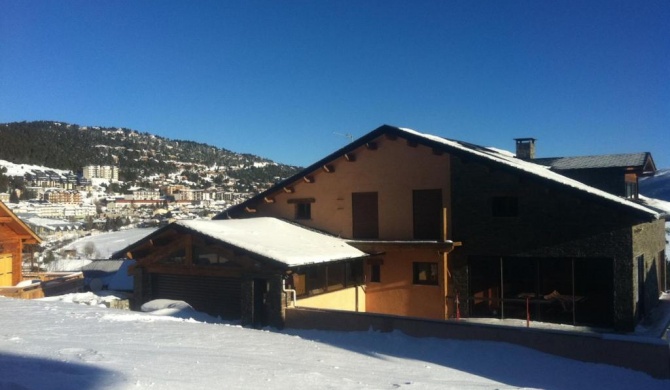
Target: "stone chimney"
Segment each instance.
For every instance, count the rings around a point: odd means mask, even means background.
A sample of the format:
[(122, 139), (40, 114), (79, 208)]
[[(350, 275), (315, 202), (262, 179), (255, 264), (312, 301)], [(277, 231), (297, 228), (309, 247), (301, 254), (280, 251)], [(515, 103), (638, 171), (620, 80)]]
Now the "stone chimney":
[(535, 158), (535, 144), (536, 138), (515, 138), (516, 144), (516, 157), (520, 159), (531, 160)]

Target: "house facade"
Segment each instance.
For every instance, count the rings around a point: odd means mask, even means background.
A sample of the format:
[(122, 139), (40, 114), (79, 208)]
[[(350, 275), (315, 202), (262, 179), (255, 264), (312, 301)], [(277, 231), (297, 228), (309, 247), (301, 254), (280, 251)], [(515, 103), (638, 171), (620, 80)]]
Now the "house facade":
[(258, 195), (219, 214), (211, 221), (179, 221), (167, 226), (114, 255), (135, 259), (135, 306), (155, 298), (183, 299), (199, 310), (249, 324), (282, 326), (284, 308), (291, 305), (442, 320), (454, 318), (511, 318), (629, 330), (656, 305), (660, 291), (666, 287), (664, 222), (659, 214), (629, 198), (598, 189), (528, 160), (487, 148), (391, 126), (382, 126)]
[[(218, 215), (215, 219), (275, 217), (346, 239), (349, 244), (368, 254), (364, 269), (365, 311), (433, 319), (446, 319), (455, 317), (532, 318), (536, 320), (628, 330), (656, 304), (659, 293), (665, 284), (664, 222), (657, 213), (634, 202), (561, 175), (537, 164), (479, 146), (389, 126), (382, 126), (257, 196)], [(300, 306), (332, 307), (328, 291), (308, 291), (298, 291), (298, 302)], [(298, 269), (293, 280), (310, 279)]]

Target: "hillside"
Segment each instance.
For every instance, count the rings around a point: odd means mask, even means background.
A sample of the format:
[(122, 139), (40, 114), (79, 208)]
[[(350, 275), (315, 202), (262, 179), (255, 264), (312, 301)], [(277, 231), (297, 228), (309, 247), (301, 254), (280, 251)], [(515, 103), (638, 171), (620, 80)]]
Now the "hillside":
[(277, 177), (288, 177), (296, 171), (297, 167), (279, 164), (255, 155), (237, 153), (205, 144), (184, 140), (174, 140), (125, 128), (90, 127), (51, 121), (0, 123), (0, 159), (17, 164), (28, 164), (78, 172), (86, 165), (117, 165), (120, 171), (120, 180), (133, 181), (141, 177), (179, 172), (183, 170), (213, 169), (225, 176), (249, 182), (272, 182)]
[(659, 169), (653, 177), (646, 177), (640, 180), (639, 185), (640, 193), (648, 197), (653, 198), (670, 201), (670, 169)]

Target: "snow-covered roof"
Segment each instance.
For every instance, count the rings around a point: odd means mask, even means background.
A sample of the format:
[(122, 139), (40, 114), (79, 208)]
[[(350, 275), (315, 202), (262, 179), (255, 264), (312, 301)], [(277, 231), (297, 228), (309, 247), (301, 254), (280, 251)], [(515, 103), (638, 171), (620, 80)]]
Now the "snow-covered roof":
[(555, 183), (610, 202), (619, 206), (623, 206), (632, 211), (640, 212), (648, 218), (659, 219), (660, 214), (644, 206), (601, 190), (552, 171), (550, 167), (519, 159), (509, 152), (490, 147), (485, 147), (461, 141), (452, 140), (438, 136), (421, 133), (412, 129), (383, 125), (364, 136), (313, 164), (291, 177), (286, 179), (252, 198), (230, 208), (213, 218), (222, 219), (243, 209), (248, 205), (261, 200), (266, 196), (279, 189), (294, 182), (302, 180), (306, 173), (321, 169), (323, 165), (385, 134), (390, 134), (428, 144), (433, 147), (442, 149), (448, 153), (460, 152), (472, 156), (476, 156)]
[(185, 220), (174, 223), (180, 226), (253, 253), (282, 263), (290, 267), (358, 258), (367, 256), (367, 254), (351, 246), (343, 239), (318, 232), (274, 218), (266, 217), (222, 220)]
[(451, 140), (437, 136), (421, 133), (411, 129), (403, 128), (399, 128), (402, 132), (427, 139), (467, 153), (479, 156), (517, 169), (555, 182), (614, 202), (643, 212), (656, 219), (661, 215), (646, 207), (590, 186), (547, 169), (547, 167), (520, 159), (512, 156), (506, 153), (501, 153), (491, 148), (486, 148), (463, 142)]

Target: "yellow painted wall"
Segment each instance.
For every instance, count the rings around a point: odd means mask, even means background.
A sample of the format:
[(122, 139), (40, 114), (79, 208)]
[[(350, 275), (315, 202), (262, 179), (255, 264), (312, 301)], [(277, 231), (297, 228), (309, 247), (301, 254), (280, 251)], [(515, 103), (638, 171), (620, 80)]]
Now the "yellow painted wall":
[[(313, 308), (342, 310), (366, 312), (366, 307), (365, 290), (361, 287), (354, 287), (305, 298), (298, 298), (297, 306)], [(358, 308), (356, 305), (356, 300), (358, 297)]]
[(0, 286), (14, 286), (13, 280), (12, 265), (12, 254), (0, 254)]

